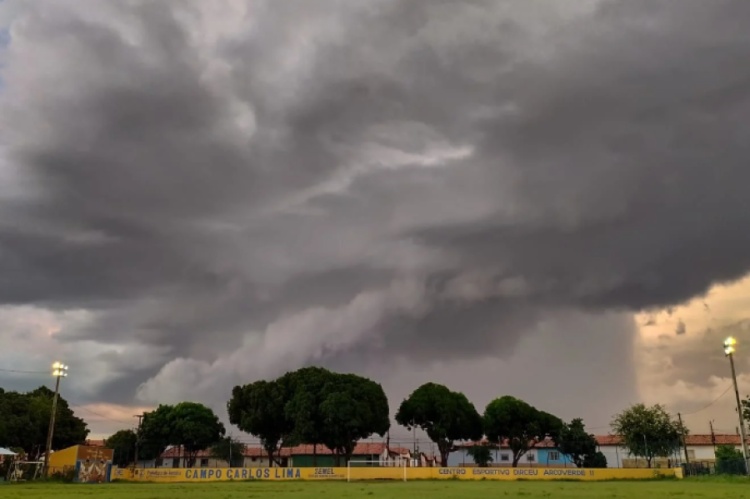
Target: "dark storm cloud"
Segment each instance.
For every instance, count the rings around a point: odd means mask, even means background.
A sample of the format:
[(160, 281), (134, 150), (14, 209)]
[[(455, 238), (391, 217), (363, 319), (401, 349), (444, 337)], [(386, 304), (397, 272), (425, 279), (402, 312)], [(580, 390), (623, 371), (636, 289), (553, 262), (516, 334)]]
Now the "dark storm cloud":
[[(165, 348), (171, 361), (145, 388), (152, 397), (203, 372), (212, 380), (266, 374), (314, 361), (346, 365), (366, 352), (383, 359), (408, 353), (415, 360), (470, 358), (487, 351), (506, 358), (537, 324), (567, 310), (632, 310), (678, 303), (749, 269), (747, 131), (750, 36), (740, 20), (750, 18), (747, 2), (556, 2), (541, 10), (525, 2), (410, 2), (255, 2), (222, 4), (226, 12), (201, 4), (65, 2), (31, 4), (14, 25), (2, 93), (2, 148), (6, 163), (21, 166), (18, 181), (35, 187), (0, 210), (0, 298), (4, 303), (93, 310), (95, 321), (60, 332), (61, 341), (118, 344), (126, 338)], [(163, 360), (108, 382), (114, 394), (154, 374)]]

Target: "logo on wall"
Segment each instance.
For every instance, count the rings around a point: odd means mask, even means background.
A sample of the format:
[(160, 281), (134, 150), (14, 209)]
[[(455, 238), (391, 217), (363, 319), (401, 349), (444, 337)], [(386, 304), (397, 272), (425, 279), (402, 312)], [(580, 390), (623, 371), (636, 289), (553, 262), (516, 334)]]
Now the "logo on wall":
[(93, 449), (89, 448), (81, 451), (76, 464), (76, 474), (78, 483), (105, 483), (110, 481), (113, 453), (111, 449)]

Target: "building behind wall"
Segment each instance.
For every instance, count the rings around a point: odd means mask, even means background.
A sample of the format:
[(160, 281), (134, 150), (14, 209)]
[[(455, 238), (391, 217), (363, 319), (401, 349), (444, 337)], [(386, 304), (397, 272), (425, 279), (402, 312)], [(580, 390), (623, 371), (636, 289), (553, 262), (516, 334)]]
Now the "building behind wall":
[[(323, 445), (319, 445), (315, 448), (311, 445), (302, 445), (290, 448), (290, 467), (335, 467), (337, 463), (341, 466), (346, 466), (346, 461), (343, 455), (338, 460), (332, 451)], [(379, 462), (381, 455), (386, 447), (386, 443), (358, 443), (355, 447), (351, 459), (352, 461), (367, 462), (374, 464)]]
[[(711, 464), (715, 463), (715, 449), (722, 445), (729, 445), (741, 451), (742, 447), (740, 436), (731, 434), (696, 434), (686, 436), (685, 443), (687, 450), (687, 459), (692, 463), (700, 463)], [(618, 435), (596, 436), (599, 449), (607, 459), (608, 467), (615, 468), (644, 468), (648, 465), (647, 460), (630, 455), (628, 449), (622, 445), (622, 440)], [(678, 466), (686, 461), (685, 448), (680, 446), (673, 455), (666, 458), (662, 457), (654, 458), (652, 462), (652, 467), (661, 468)]]
[[(278, 461), (273, 463), (273, 467), (335, 467), (337, 460), (333, 452), (323, 445), (300, 445), (298, 446), (281, 448), (275, 457)], [(385, 443), (358, 443), (355, 448), (351, 460), (378, 466), (387, 448)], [(267, 452), (259, 446), (245, 446), (241, 463), (234, 467), (261, 468), (270, 467)], [(154, 467), (167, 468), (177, 468), (184, 467), (188, 462), (180, 447), (170, 447), (162, 454), (158, 464), (154, 463)], [(230, 466), (228, 462), (213, 456), (210, 450), (199, 451), (196, 457), (194, 468), (221, 468)], [(341, 456), (339, 460), (341, 466), (346, 466), (345, 457)], [(430, 461), (426, 455), (416, 459), (420, 461)]]
[(76, 481), (85, 482), (104, 482), (109, 481), (114, 450), (97, 446), (76, 445), (50, 454), (49, 459), (50, 474), (60, 473), (64, 474), (72, 473)]
[[(468, 449), (478, 445), (490, 445), (492, 460), (489, 467), (512, 467), (513, 454), (506, 442), (499, 446), (492, 445), (485, 440), (477, 442), (470, 442), (457, 445), (457, 450), (449, 454), (448, 467), (472, 467), (477, 466)], [(517, 467), (575, 467), (569, 456), (562, 454), (551, 440), (545, 440), (527, 451), (519, 460)]]

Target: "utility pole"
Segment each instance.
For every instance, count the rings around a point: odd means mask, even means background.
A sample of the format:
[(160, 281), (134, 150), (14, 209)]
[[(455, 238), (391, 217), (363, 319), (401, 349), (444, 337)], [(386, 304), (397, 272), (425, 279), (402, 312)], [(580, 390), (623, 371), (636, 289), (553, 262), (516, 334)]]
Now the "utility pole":
[(134, 415), (134, 417), (138, 418), (138, 425), (136, 431), (135, 453), (133, 466), (134, 470), (137, 466), (139, 455), (139, 446), (141, 438), (141, 425), (144, 414)]
[(737, 382), (735, 368), (733, 358), (733, 354), (735, 351), (736, 340), (730, 336), (724, 343), (724, 349), (725, 355), (729, 358), (734, 389), (739, 420), (740, 437), (742, 442), (742, 447), (746, 474), (750, 474), (750, 468), (748, 465), (749, 456), (745, 428)]
[(418, 453), (417, 452), (417, 428), (416, 426), (412, 426), (411, 430), (412, 446), (414, 449), (414, 454)]
[(685, 429), (682, 422), (681, 415), (678, 411), (678, 420), (680, 425), (681, 433), (681, 438), (685, 456), (687, 466), (688, 465), (690, 464), (688, 451), (686, 443), (685, 433)]
[(55, 362), (52, 366), (53, 371), (52, 374), (56, 379), (55, 389), (52, 406), (47, 437), (44, 465), (44, 477), (47, 478), (49, 471), (49, 459), (51, 452), (52, 443), (59, 395), (60, 381), (61, 378), (67, 376), (67, 371), (68, 367), (59, 362)]
[(716, 450), (716, 442), (714, 429), (712, 424), (712, 420), (710, 420), (709, 423), (711, 435), (711, 439), (714, 452), (715, 454)]

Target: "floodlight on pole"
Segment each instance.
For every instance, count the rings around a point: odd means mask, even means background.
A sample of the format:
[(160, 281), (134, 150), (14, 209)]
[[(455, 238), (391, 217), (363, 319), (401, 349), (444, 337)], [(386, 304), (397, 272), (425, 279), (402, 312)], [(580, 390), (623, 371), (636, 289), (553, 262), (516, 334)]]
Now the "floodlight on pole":
[(60, 379), (67, 376), (68, 366), (60, 362), (54, 362), (52, 365), (52, 376), (56, 378), (55, 390), (53, 400), (48, 431), (44, 462), (44, 476), (47, 477), (49, 470), (49, 458), (51, 451), (56, 415), (57, 404), (59, 395)]
[(731, 336), (724, 340), (724, 354), (729, 358), (738, 414), (739, 417), (740, 431), (742, 442), (742, 449), (746, 474), (750, 474), (750, 466), (748, 462), (749, 456), (743, 415), (738, 388), (733, 356), (736, 350), (737, 341)]

